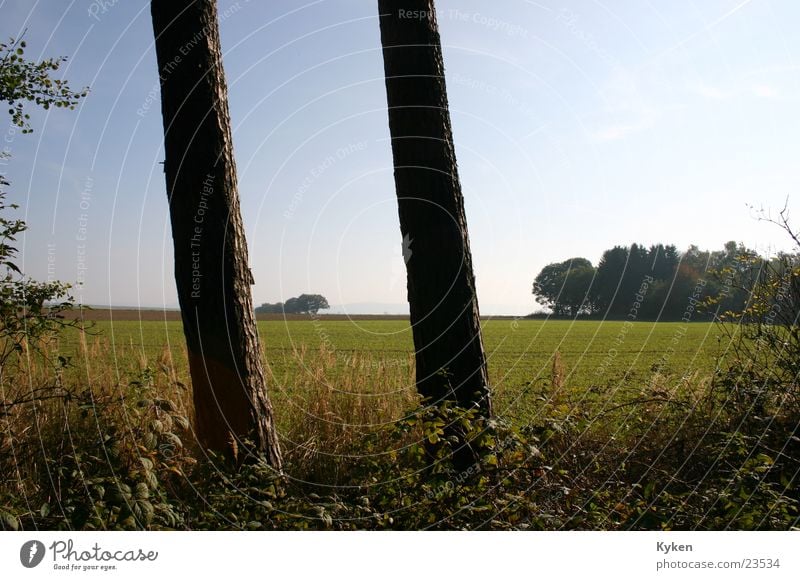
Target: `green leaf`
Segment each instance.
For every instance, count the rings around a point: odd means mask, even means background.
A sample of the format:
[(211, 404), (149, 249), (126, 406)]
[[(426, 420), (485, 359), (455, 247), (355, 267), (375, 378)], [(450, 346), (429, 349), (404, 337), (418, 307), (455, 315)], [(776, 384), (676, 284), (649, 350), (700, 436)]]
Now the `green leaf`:
[(3, 513), (3, 519), (7, 528), (16, 531), (19, 529), (19, 523), (17, 518), (7, 513)]
[(147, 499), (150, 497), (148, 485), (140, 482), (136, 485), (135, 492), (135, 498), (140, 500), (143, 499)]

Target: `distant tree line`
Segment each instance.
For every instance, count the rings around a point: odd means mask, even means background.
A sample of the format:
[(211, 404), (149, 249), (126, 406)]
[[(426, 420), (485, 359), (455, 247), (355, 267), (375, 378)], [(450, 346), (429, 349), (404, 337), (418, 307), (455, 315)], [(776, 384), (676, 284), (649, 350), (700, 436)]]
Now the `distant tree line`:
[(766, 260), (754, 251), (732, 241), (718, 251), (705, 251), (692, 244), (685, 252), (679, 252), (675, 245), (658, 244), (647, 247), (637, 244), (618, 246), (605, 251), (596, 267), (586, 258), (575, 258), (545, 266), (535, 278), (533, 290), (537, 302), (551, 311), (553, 316), (576, 317), (602, 317), (647, 320), (708, 320), (713, 312), (742, 311), (748, 301), (750, 283), (757, 278)]
[(316, 294), (302, 294), (302, 295), (288, 299), (285, 303), (281, 302), (275, 303), (265, 303), (255, 309), (257, 314), (316, 314), (318, 311), (330, 308), (328, 302), (324, 296)]

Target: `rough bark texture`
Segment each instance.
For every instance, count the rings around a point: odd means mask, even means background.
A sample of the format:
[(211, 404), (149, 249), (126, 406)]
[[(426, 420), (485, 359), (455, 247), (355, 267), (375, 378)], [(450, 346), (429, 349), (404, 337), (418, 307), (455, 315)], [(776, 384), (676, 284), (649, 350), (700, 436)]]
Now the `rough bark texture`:
[(222, 64), (215, 0), (152, 0), (151, 9), (159, 70), (165, 139), (165, 169), (174, 247), (175, 273), (193, 385), (197, 433), (201, 442), (210, 449), (243, 454), (242, 439), (251, 438), (273, 467), (281, 469), (281, 456), (262, 363), (250, 288), (252, 281), (239, 205), (226, 86)]
[(380, 23), (394, 163), (394, 173), (408, 277), (408, 294), (416, 355), (417, 389), (434, 401), (450, 399), (467, 408), (477, 405), (485, 415), (491, 415), (491, 401), (462, 192), (458, 175), (447, 99), (440, 39), (432, 0), (379, 0)]

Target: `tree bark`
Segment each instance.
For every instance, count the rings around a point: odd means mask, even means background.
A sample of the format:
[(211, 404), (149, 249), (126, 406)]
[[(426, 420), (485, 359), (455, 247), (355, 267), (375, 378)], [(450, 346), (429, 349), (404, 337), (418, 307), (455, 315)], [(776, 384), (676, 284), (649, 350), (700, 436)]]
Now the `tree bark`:
[(491, 416), (491, 401), (463, 198), (458, 173), (448, 106), (440, 41), (433, 0), (378, 0), (394, 165), (394, 174), (407, 271), (407, 287), (416, 356), (417, 389), (434, 402), (451, 399), (464, 408), (478, 407), (483, 415)]
[(165, 137), (165, 171), (174, 246), (176, 282), (189, 358), (198, 438), (205, 447), (235, 455), (243, 453), (242, 440), (249, 437), (273, 468), (281, 469), (281, 455), (268, 395), (250, 289), (253, 280), (248, 266), (248, 254), (240, 211), (225, 78), (222, 63), (217, 16), (216, 0), (152, 0), (151, 9), (161, 88), (162, 111)]

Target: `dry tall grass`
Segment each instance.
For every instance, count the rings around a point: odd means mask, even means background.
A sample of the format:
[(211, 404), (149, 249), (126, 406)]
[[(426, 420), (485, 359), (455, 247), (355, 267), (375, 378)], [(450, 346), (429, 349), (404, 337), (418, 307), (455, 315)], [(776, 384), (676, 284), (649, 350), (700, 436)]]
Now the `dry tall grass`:
[(342, 480), (342, 471), (364, 457), (361, 452), (363, 439), (379, 429), (400, 420), (417, 406), (419, 398), (415, 390), (413, 355), (397, 357), (355, 352), (341, 353), (324, 347), (312, 352), (304, 347), (285, 353), (281, 368), (300, 368), (301, 372), (286, 372), (284, 376), (270, 375), (269, 382), (279, 430), (291, 476), (311, 481), (335, 484)]
[[(414, 387), (413, 355), (387, 356), (354, 352), (345, 354), (323, 348), (312, 352), (303, 347), (293, 352), (285, 352), (279, 361), (267, 361), (268, 385), (290, 477), (300, 480), (335, 485), (345, 479), (347, 471), (365, 457), (359, 452), (365, 437), (413, 412), (419, 400)], [(55, 347), (46, 361), (31, 350), (23, 352), (13, 373), (3, 376), (0, 388), (0, 456), (11, 461), (2, 467), (15, 482), (42, 481), (41, 469), (48, 454), (69, 452), (71, 430), (77, 420), (86, 420), (66, 411), (65, 400), (80, 396), (82, 400), (100, 403), (117, 401), (122, 414), (120, 420), (132, 439), (134, 428), (123, 409), (137, 403), (141, 382), (147, 381), (148, 398), (162, 401), (188, 420), (193, 434), (193, 405), (186, 363), (166, 347), (155, 357), (133, 344), (125, 345), (113, 344), (105, 337), (81, 333), (77, 354), (66, 364), (52, 364), (58, 357)], [(294, 369), (277, 376), (273, 368)]]

